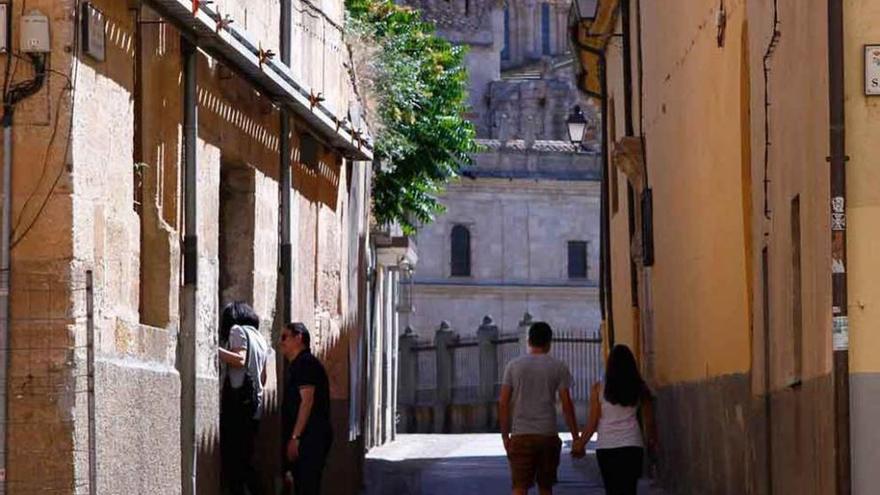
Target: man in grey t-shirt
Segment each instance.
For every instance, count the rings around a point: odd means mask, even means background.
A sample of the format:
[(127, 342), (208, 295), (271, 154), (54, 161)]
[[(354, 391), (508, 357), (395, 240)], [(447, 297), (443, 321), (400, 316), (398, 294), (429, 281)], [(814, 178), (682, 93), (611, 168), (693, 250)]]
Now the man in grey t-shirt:
[(528, 338), (528, 353), (510, 362), (505, 369), (499, 401), (499, 415), (502, 437), (511, 469), (513, 495), (525, 495), (537, 481), (540, 495), (552, 495), (552, 487), (556, 483), (561, 447), (556, 424), (556, 403), (557, 393), (561, 402), (566, 423), (574, 439), (578, 437), (576, 416), (570, 393), (572, 378), (570, 371), (565, 363), (549, 355), (552, 338), (552, 329), (546, 322), (536, 322), (530, 326)]

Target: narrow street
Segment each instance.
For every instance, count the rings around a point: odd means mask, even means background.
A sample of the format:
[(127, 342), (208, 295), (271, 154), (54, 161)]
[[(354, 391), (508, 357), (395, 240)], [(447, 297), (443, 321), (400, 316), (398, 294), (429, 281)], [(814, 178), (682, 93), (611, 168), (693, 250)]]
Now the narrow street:
[[(368, 452), (365, 470), (366, 490), (363, 495), (425, 495), (458, 494), (506, 495), (510, 493), (510, 480), (507, 462), (499, 434), (425, 435), (399, 435), (396, 441)], [(605, 495), (593, 449), (589, 450), (586, 459), (573, 460), (570, 455), (571, 435), (562, 434), (564, 445), (559, 471), (559, 483), (553, 493), (560, 495)], [(651, 486), (651, 481), (642, 480), (639, 495), (663, 495), (662, 491)], [(535, 488), (529, 493), (538, 493)]]

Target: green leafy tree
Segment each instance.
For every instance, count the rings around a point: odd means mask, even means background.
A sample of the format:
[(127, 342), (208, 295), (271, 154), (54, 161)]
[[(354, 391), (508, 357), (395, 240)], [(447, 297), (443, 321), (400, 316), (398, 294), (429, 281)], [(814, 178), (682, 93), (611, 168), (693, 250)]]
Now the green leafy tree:
[(361, 58), (369, 59), (365, 79), (369, 80), (368, 98), (376, 126), (374, 154), (383, 165), (375, 171), (373, 195), (373, 213), (380, 223), (397, 221), (408, 235), (413, 233), (418, 225), (431, 222), (443, 208), (436, 198), (450, 180), (457, 177), (461, 167), (471, 163), (471, 154), (476, 150), (474, 125), (463, 117), (467, 111), (467, 73), (464, 63), (465, 49), (450, 43), (436, 35), (433, 25), (422, 20), (419, 12), (386, 0), (347, 0), (347, 28), (355, 43), (371, 46), (372, 50), (360, 47)]

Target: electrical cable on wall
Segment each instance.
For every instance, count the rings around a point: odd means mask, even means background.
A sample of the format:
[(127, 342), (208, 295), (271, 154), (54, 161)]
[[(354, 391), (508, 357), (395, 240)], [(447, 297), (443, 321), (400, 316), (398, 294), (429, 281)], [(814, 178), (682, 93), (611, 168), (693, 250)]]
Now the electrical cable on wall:
[(765, 219), (770, 220), (771, 211), (769, 205), (769, 186), (770, 182), (769, 173), (769, 155), (771, 143), (770, 138), (770, 122), (769, 113), (770, 105), (769, 86), (770, 60), (779, 42), (781, 31), (779, 30), (780, 22), (778, 16), (778, 0), (773, 0), (773, 33), (769, 42), (763, 58), (764, 98), (764, 133), (765, 137), (764, 150), (763, 181), (764, 203), (764, 215)]
[[(47, 72), (64, 75), (68, 85), (60, 94), (57, 100), (55, 116), (52, 133), (44, 155), (41, 176), (35, 188), (31, 191), (20, 212), (14, 228), (11, 233), (12, 239), (9, 249), (14, 249), (33, 228), (45, 210), (67, 168), (64, 163), (58, 168), (58, 172), (35, 213), (26, 226), (22, 227), (27, 206), (36, 196), (43, 178), (48, 170), (51, 149), (59, 129), (61, 110), (61, 103), (68, 92), (70, 97), (69, 123), (64, 146), (64, 150), (61, 156), (62, 162), (66, 161), (70, 148), (72, 138), (76, 84), (80, 61), (79, 52), (81, 34), (79, 29), (74, 29), (74, 37), (72, 51), (74, 55), (70, 75), (65, 75), (55, 70), (49, 68)], [(74, 8), (74, 26), (80, 26), (81, 6), (82, 0), (76, 0)]]

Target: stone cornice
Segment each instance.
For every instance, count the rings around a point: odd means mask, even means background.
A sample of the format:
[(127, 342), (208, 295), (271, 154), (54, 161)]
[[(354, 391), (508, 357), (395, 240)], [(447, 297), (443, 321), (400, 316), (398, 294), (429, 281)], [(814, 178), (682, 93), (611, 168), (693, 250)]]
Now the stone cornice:
[(439, 295), (460, 297), (498, 295), (516, 295), (521, 296), (530, 295), (570, 300), (570, 299), (581, 300), (585, 302), (598, 302), (598, 290), (597, 286), (571, 285), (511, 284), (493, 284), (487, 283), (479, 284), (457, 283), (426, 283), (414, 282), (414, 293), (425, 295)]
[(552, 193), (576, 196), (585, 196), (590, 199), (598, 198), (601, 192), (601, 183), (597, 181), (546, 181), (531, 179), (508, 179), (479, 177), (474, 179), (464, 178), (447, 186), (447, 193), (443, 196), (448, 196), (452, 194), (471, 193), (499, 193), (522, 194), (541, 194)]

